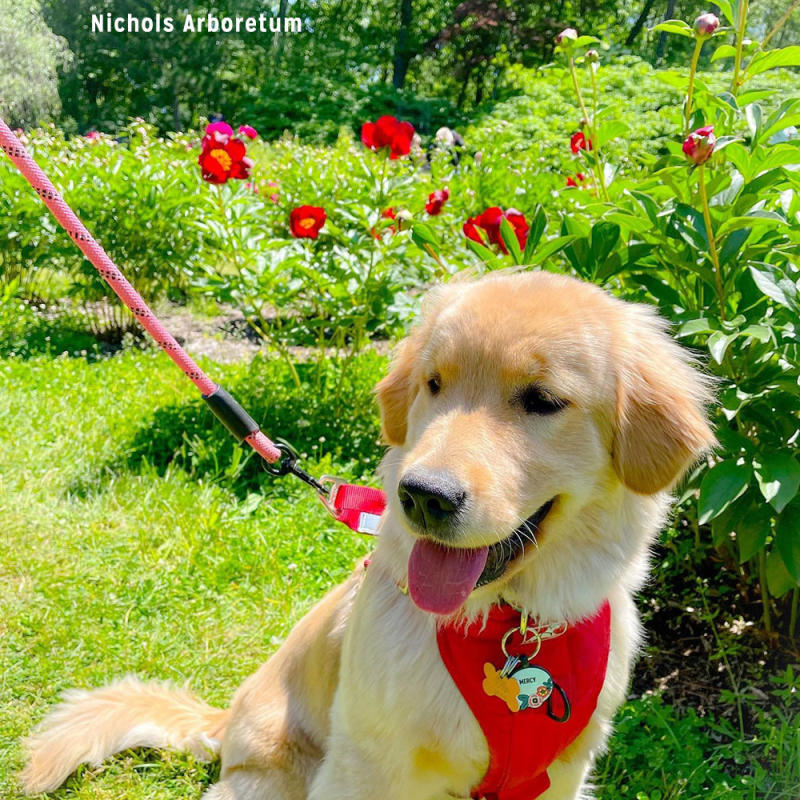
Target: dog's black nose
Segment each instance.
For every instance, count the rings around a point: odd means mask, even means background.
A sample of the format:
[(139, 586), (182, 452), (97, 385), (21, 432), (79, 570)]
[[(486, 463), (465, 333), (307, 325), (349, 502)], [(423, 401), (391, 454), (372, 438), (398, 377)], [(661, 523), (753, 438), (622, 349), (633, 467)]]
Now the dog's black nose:
[(423, 471), (415, 470), (406, 474), (399, 483), (398, 495), (405, 514), (414, 525), (430, 533), (439, 533), (453, 521), (465, 504), (466, 492), (457, 479), (446, 471)]

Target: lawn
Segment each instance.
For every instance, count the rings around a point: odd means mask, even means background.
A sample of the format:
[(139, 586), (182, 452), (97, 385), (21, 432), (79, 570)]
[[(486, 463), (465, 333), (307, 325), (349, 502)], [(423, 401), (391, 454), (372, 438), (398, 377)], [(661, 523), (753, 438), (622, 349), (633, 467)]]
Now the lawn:
[[(96, 686), (129, 672), (187, 685), (215, 704), (225, 704), (239, 683), (275, 650), (293, 623), (369, 549), (369, 542), (333, 523), (304, 486), (274, 481), (235, 458), (222, 429), (208, 420), (189, 383), (182, 381), (164, 355), (131, 347), (109, 357), (41, 355), (0, 360), (0, 519), (5, 543), (0, 574), (0, 798), (18, 798), (13, 775), (21, 765), (20, 741), (65, 688)], [(674, 709), (657, 695), (637, 696), (621, 710), (610, 753), (597, 770), (600, 798), (796, 798), (799, 709), (785, 686), (785, 699), (761, 718), (764, 730), (741, 739), (725, 721)], [(128, 752), (95, 769), (84, 768), (57, 793), (57, 798), (129, 798), (133, 800), (197, 798), (218, 769), (178, 754)], [(356, 475), (372, 467), (378, 455), (374, 408), (369, 407), (369, 389), (384, 361), (367, 353), (352, 367), (350, 379), (363, 390), (345, 393), (359, 404), (295, 430), (298, 445), (318, 440), (312, 467)], [(310, 391), (287, 388), (283, 366), (258, 359), (252, 366), (204, 364), (232, 387), (253, 391), (255, 369), (278, 398), (272, 411), (261, 409), (279, 425), (283, 406), (296, 409)], [(337, 419), (362, 418), (362, 460), (319, 454), (319, 432)], [(154, 456), (184, 424), (190, 432), (171, 460)], [(769, 776), (761, 764), (773, 761), (778, 770)]]

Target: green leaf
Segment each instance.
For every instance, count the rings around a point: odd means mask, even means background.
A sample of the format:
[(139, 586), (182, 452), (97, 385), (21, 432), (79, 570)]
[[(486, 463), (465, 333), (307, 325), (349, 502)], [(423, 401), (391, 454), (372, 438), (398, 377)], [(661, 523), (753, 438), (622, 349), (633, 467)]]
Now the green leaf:
[(715, 329), (707, 318), (699, 318), (684, 322), (678, 329), (675, 335), (678, 338), (699, 334), (705, 334), (712, 333)]
[(477, 242), (467, 237), (466, 241), (468, 248), (474, 253), (485, 263), (490, 266), (496, 265), (500, 260), (498, 256), (490, 249), (484, 245)]
[(755, 476), (764, 499), (768, 502), (780, 513), (796, 496), (800, 487), (800, 465), (790, 452), (784, 450), (758, 454), (758, 461), (754, 462)]
[(619, 137), (626, 135), (630, 130), (628, 125), (621, 121), (612, 121), (605, 124), (601, 125), (597, 131), (598, 146), (601, 147), (608, 142)]
[(615, 223), (600, 221), (593, 226), (591, 234), (591, 250), (597, 265), (601, 265), (608, 257), (613, 250), (620, 238), (620, 226)]
[(788, 570), (780, 553), (776, 549), (767, 554), (766, 567), (767, 584), (769, 592), (774, 597), (779, 598), (797, 586), (800, 582), (793, 579)]
[(582, 35), (572, 42), (572, 48), (579, 48), (598, 43), (601, 41), (596, 37), (588, 35)]
[(736, 53), (736, 48), (728, 44), (721, 44), (715, 51), (711, 59), (712, 63), (725, 58), (734, 58)]
[(792, 45), (786, 47), (756, 54), (752, 59), (746, 71), (749, 76), (758, 75), (768, 70), (780, 67), (793, 67), (800, 66), (800, 46), (796, 45)]
[(534, 214), (531, 222), (525, 250), (522, 257), (522, 264), (529, 264), (546, 228), (547, 220), (545, 213), (542, 207), (538, 206)]
[(511, 255), (514, 264), (518, 265), (522, 263), (522, 253), (516, 233), (514, 228), (505, 216), (501, 218), (500, 229), (501, 238), (505, 245)]
[(757, 269), (752, 264), (748, 267), (754, 281), (763, 294), (779, 304), (793, 310), (797, 310), (797, 290), (795, 286), (793, 294), (791, 282), (785, 280), (776, 279), (775, 268), (766, 265), (762, 265), (771, 271)]
[(752, 228), (742, 228), (733, 232), (727, 236), (720, 250), (719, 257), (721, 266), (725, 266), (733, 257), (739, 253), (752, 232)]
[(694, 39), (695, 35), (694, 29), (682, 20), (674, 19), (676, 20), (669, 20), (658, 24), (649, 30), (654, 31), (661, 31), (679, 35)]
[(563, 235), (545, 242), (536, 252), (530, 260), (529, 266), (538, 266), (553, 255), (569, 245), (576, 239), (576, 235)]
[(730, 334), (726, 334), (721, 331), (714, 331), (709, 337), (707, 343), (708, 348), (713, 358), (718, 364), (722, 364), (726, 352), (729, 345), (738, 337), (739, 333), (735, 332)]
[(426, 244), (438, 255), (441, 248), (441, 243), (430, 225), (423, 223), (415, 223), (411, 231), (412, 239), (421, 249), (426, 250)]
[(800, 508), (794, 505), (785, 512), (781, 514), (776, 523), (775, 538), (777, 549), (790, 576), (795, 582), (800, 583)]
[(771, 516), (768, 508), (761, 505), (754, 505), (741, 518), (732, 520), (732, 527), (735, 532), (739, 551), (739, 562), (744, 563), (757, 554), (763, 547), (771, 530)]
[(735, 19), (734, 14), (730, 0), (716, 0), (716, 4), (718, 8), (730, 25), (735, 25)]
[(752, 476), (752, 468), (746, 464), (738, 464), (733, 461), (722, 461), (708, 471), (701, 482), (698, 506), (699, 523), (704, 524), (713, 519), (721, 513), (734, 501), (745, 492)]

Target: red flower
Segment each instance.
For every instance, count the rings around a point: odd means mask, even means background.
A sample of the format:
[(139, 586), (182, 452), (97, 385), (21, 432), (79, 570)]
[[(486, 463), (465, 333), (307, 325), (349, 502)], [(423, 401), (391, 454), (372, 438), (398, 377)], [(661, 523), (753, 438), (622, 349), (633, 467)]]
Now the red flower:
[(592, 145), (591, 141), (585, 137), (584, 133), (579, 131), (573, 134), (570, 139), (570, 146), (573, 153), (576, 154), (583, 149), (591, 151), (592, 149)]
[(448, 187), (446, 187), (440, 190), (437, 190), (430, 194), (425, 207), (427, 213), (432, 216), (440, 214), (444, 204), (446, 203), (450, 196)]
[(687, 158), (696, 165), (704, 164), (712, 156), (716, 142), (713, 125), (707, 125), (690, 133), (683, 143), (682, 149)]
[(476, 217), (469, 218), (463, 227), (463, 232), (466, 237), (484, 245), (485, 241), (478, 229), (479, 228), (486, 232), (489, 243), (498, 245), (500, 249), (505, 255), (509, 252), (501, 237), (500, 226), (503, 218), (508, 220), (515, 232), (520, 248), (524, 249), (526, 245), (529, 231), (529, 227), (522, 213), (515, 209), (509, 209), (505, 211), (498, 207), (490, 207)]
[(303, 205), (292, 210), (290, 214), (290, 230), (292, 235), (296, 238), (308, 238), (317, 239), (320, 230), (325, 224), (327, 217), (326, 213), (323, 208), (307, 205)]
[(395, 159), (407, 155), (410, 151), (412, 139), (414, 135), (414, 128), (410, 123), (397, 120), (394, 116), (382, 116), (375, 123), (367, 122), (362, 125), (361, 138), (364, 145), (373, 150), (380, 150), (384, 148), (390, 148), (391, 159)]
[[(197, 162), (201, 167), (202, 178), (208, 182), (216, 184), (224, 183), (231, 179), (247, 179), (253, 164), (252, 160), (246, 157), (246, 148), (243, 142), (236, 138), (228, 138), (223, 142), (219, 140), (221, 135), (224, 139), (224, 134), (213, 132), (204, 137), (202, 143), (202, 150)], [(214, 123), (218, 125), (225, 123)]]
[[(397, 219), (397, 214), (392, 206), (387, 208), (381, 212), (381, 218), (395, 220)], [(377, 228), (373, 227), (370, 232), (375, 239), (380, 239), (382, 234)], [(397, 226), (393, 225), (386, 228), (394, 234), (397, 230)]]
[(586, 179), (584, 174), (579, 172), (580, 173), (576, 173), (575, 177), (567, 177), (566, 183), (567, 187), (578, 187), (579, 183), (583, 183)]
[(239, 127), (238, 132), (241, 135), (243, 135), (252, 140), (256, 139), (258, 135), (256, 130), (251, 126), (247, 125), (243, 125)]

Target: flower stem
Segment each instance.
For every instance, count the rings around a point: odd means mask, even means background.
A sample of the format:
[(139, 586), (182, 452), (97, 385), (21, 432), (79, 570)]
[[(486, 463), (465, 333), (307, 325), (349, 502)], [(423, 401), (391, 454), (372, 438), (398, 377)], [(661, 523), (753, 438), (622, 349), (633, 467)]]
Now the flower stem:
[(736, 35), (736, 49), (734, 67), (734, 73), (732, 81), (731, 90), (732, 94), (736, 96), (740, 87), (740, 79), (744, 39), (746, 28), (749, 0), (741, 0), (739, 10), (739, 17), (737, 21), (738, 25)]
[(578, 80), (574, 58), (571, 54), (569, 57), (569, 67), (574, 90), (583, 116), (584, 125), (588, 131), (594, 160), (593, 171), (600, 187), (602, 198), (608, 203), (609, 197), (605, 181), (604, 169), (602, 161), (600, 157), (598, 139), (594, 128), (593, 119), (589, 117), (585, 103), (583, 99)]
[(695, 47), (691, 62), (688, 90), (685, 105), (684, 138), (689, 134), (695, 80), (700, 53), (703, 45), (703, 38), (698, 36), (696, 40)]
[(763, 547), (758, 554), (758, 561), (759, 581), (762, 603), (764, 628), (767, 633), (771, 633), (772, 629), (769, 599), (766, 576), (766, 552)]
[(700, 195), (708, 243), (709, 253), (713, 264), (716, 290), (720, 311), (720, 317), (725, 320), (725, 305), (724, 288), (720, 264), (713, 230), (705, 181), (705, 164), (698, 165), (698, 178)]
[(761, 45), (762, 49), (766, 49), (769, 42), (782, 28), (796, 9), (800, 6), (800, 0), (795, 0), (795, 2), (790, 6), (782, 17), (768, 33), (763, 40)]

